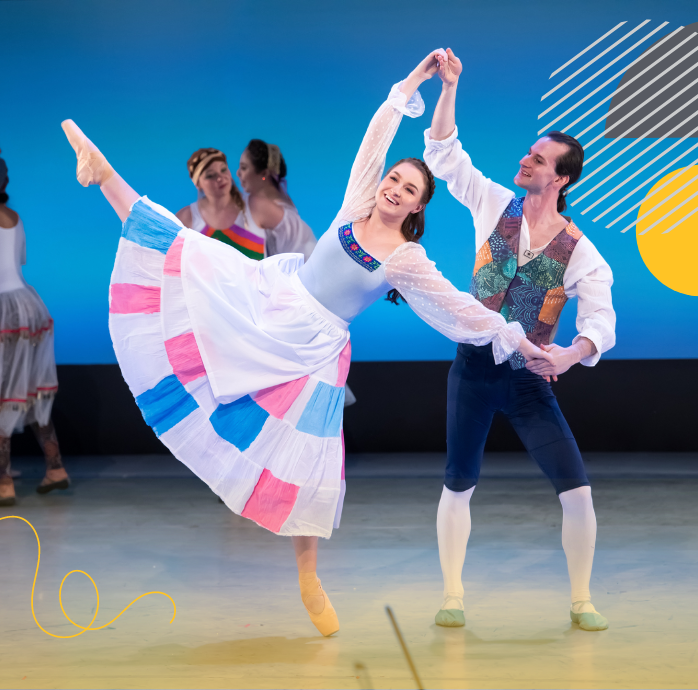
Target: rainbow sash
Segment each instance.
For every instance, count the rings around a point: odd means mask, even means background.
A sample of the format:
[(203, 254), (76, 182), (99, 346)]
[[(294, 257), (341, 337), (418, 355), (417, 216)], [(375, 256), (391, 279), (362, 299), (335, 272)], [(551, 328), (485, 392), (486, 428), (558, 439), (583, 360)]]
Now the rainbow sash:
[(243, 254), (248, 257), (255, 260), (260, 260), (264, 258), (264, 239), (241, 227), (234, 224), (230, 228), (219, 230), (206, 225), (201, 233), (209, 237), (216, 239), (234, 247)]

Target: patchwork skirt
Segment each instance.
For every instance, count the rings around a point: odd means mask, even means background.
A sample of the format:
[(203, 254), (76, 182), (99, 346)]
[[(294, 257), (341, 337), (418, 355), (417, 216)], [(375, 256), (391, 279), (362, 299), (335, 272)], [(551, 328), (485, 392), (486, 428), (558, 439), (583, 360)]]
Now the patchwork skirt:
[(183, 227), (171, 213), (144, 197), (135, 203), (123, 227), (110, 287), (110, 330), (120, 368), (145, 419), (169, 450), (217, 493), (231, 510), (278, 534), (328, 537), (339, 526), (345, 490), (343, 432), (344, 387), (350, 363), (350, 343), (346, 323), (326, 310), (306, 291), (295, 272), (304, 262), (301, 255), (279, 255), (255, 262), (234, 249)]

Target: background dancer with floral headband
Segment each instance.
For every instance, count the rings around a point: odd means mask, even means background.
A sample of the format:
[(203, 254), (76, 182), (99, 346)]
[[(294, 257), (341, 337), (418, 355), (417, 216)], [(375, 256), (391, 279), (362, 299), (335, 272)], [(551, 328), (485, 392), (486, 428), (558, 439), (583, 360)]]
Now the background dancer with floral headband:
[(279, 147), (259, 139), (252, 139), (241, 155), (237, 175), (243, 188), (247, 194), (248, 215), (251, 227), (266, 234), (268, 256), (284, 253), (302, 253), (307, 261), (317, 241), (311, 229), (301, 218), (287, 191), (287, 165)]

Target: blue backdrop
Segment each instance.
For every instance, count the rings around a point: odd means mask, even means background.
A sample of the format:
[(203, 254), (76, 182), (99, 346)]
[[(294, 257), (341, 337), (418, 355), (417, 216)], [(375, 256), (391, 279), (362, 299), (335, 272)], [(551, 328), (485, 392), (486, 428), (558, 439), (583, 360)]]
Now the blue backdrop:
[[(549, 74), (621, 20), (630, 28), (647, 19), (670, 23), (657, 37), (698, 19), (695, 2), (626, 0), (567, 3), (518, 0), (378, 3), (360, 0), (349, 3), (289, 1), (233, 2), (228, 0), (87, 2), (34, 0), (1, 0), (0, 5), (0, 59), (3, 67), (0, 147), (10, 169), (10, 203), (23, 217), (28, 239), (27, 280), (38, 289), (56, 321), (56, 347), (58, 363), (109, 363), (115, 361), (107, 327), (107, 287), (119, 235), (119, 221), (96, 187), (85, 190), (74, 180), (75, 158), (60, 129), (62, 119), (74, 118), (134, 189), (175, 211), (196, 198), (185, 167), (189, 155), (199, 147), (214, 146), (226, 151), (233, 167), (249, 138), (258, 137), (279, 145), (289, 165), (289, 190), (300, 211), (319, 237), (339, 209), (353, 158), (369, 120), (394, 83), (406, 75), (431, 48), (451, 46), (466, 66), (460, 86), (457, 117), (462, 139), (477, 165), (494, 179), (510, 186), (520, 157), (537, 136), (541, 97), (550, 87)], [(698, 299), (674, 292), (657, 281), (643, 265), (632, 231), (624, 235), (572, 212), (578, 225), (593, 241), (615, 271), (614, 302), (618, 316), (618, 345), (607, 355), (616, 358), (673, 358), (697, 356)], [(355, 360), (431, 360), (452, 358), (456, 346), (427, 327), (406, 307), (380, 302), (357, 319), (351, 332)], [(467, 289), (474, 258), (473, 228), (469, 212), (449, 196), (445, 184), (440, 183), (427, 213), (425, 247), (437, 266), (460, 288)], [(388, 159), (423, 155), (423, 135), (440, 90), (437, 78), (421, 88), (428, 110), (420, 120), (404, 119)], [(557, 341), (567, 345), (574, 334), (575, 303), (567, 306)]]

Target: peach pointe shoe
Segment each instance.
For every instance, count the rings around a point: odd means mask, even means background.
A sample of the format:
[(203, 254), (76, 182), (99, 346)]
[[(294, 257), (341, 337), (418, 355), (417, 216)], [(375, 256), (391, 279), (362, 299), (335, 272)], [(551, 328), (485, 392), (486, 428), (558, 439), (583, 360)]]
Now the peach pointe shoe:
[(86, 187), (93, 184), (102, 185), (113, 176), (114, 171), (103, 155), (97, 148), (83, 133), (72, 120), (65, 120), (60, 124), (77, 156), (77, 178), (79, 183)]
[(339, 631), (339, 622), (335, 611), (315, 572), (298, 574), (302, 600), (310, 617), (311, 621), (322, 635), (329, 636)]

